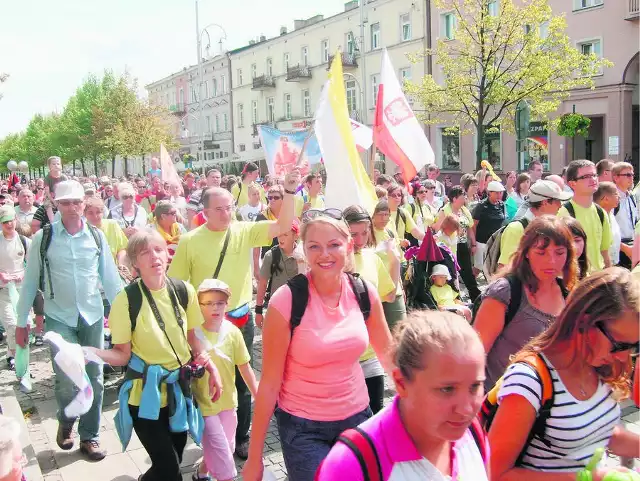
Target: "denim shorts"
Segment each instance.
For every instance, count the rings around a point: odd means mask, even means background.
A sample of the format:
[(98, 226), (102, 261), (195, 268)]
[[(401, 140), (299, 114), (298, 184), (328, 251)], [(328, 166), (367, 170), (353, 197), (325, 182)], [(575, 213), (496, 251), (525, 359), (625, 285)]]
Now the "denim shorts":
[(292, 415), (278, 408), (275, 412), (284, 461), (287, 469), (289, 481), (313, 481), (316, 472), (321, 462), (327, 455), (341, 433), (347, 429), (354, 428), (372, 416), (372, 412), (368, 406), (366, 409), (343, 420), (337, 421), (314, 421)]

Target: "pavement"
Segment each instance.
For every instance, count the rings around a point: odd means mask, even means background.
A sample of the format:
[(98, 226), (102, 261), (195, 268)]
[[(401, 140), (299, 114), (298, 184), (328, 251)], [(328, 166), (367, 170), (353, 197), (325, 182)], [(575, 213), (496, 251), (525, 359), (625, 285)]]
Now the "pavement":
[[(31, 371), (34, 376), (32, 393), (20, 392), (14, 373), (5, 369), (6, 363), (4, 357), (0, 357), (0, 389), (13, 389), (24, 416), (33, 450), (44, 481), (122, 481), (137, 480), (139, 475), (148, 469), (151, 462), (134, 432), (127, 451), (123, 452), (112, 421), (118, 407), (117, 398), (118, 376), (106, 377), (100, 441), (109, 454), (102, 462), (87, 462), (77, 448), (77, 431), (75, 448), (69, 452), (60, 450), (55, 441), (57, 429), (56, 408), (54, 393), (54, 379), (48, 347), (31, 347)], [(276, 425), (272, 420), (266, 440), (264, 460), (265, 468), (270, 470), (279, 481), (287, 478)], [(184, 452), (182, 467), (183, 479), (189, 481), (201, 457), (201, 449), (190, 440)], [(640, 412), (627, 401), (623, 406), (623, 419), (628, 429), (640, 434)], [(259, 378), (262, 364), (262, 336), (257, 329), (254, 352), (255, 371)], [(389, 402), (394, 394), (386, 379), (385, 403)], [(239, 474), (242, 467), (242, 460), (236, 459)], [(608, 464), (617, 464), (617, 459), (609, 459)], [(40, 481), (35, 478), (27, 481)]]

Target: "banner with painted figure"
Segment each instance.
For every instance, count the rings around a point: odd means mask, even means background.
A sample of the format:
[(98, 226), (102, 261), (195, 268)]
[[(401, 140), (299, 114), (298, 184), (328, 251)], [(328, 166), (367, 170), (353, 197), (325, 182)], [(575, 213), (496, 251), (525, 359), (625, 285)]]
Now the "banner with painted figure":
[(265, 160), (270, 174), (273, 175), (283, 176), (296, 165), (301, 152), (304, 147), (304, 151), (300, 160), (299, 168), (303, 176), (309, 173), (313, 165), (320, 163), (322, 157), (315, 134), (309, 135), (309, 130), (284, 132), (267, 126), (258, 126), (258, 131), (265, 154)]

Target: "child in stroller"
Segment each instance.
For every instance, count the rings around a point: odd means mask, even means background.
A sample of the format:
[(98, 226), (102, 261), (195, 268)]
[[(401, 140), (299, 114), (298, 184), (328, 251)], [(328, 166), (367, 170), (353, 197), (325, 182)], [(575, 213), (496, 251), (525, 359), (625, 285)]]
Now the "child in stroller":
[(442, 264), (438, 264), (434, 266), (430, 276), (431, 286), (429, 290), (431, 295), (435, 301), (439, 310), (452, 312), (461, 315), (466, 318), (468, 322), (471, 322), (472, 313), (470, 308), (465, 305), (460, 298), (459, 292), (451, 285), (446, 282), (453, 278), (446, 266)]

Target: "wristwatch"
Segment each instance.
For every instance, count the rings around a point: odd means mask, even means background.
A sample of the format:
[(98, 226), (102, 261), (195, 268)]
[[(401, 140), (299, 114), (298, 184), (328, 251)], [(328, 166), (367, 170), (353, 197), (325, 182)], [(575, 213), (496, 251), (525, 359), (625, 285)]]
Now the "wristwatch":
[(263, 305), (256, 305), (255, 308), (255, 314), (263, 315)]

